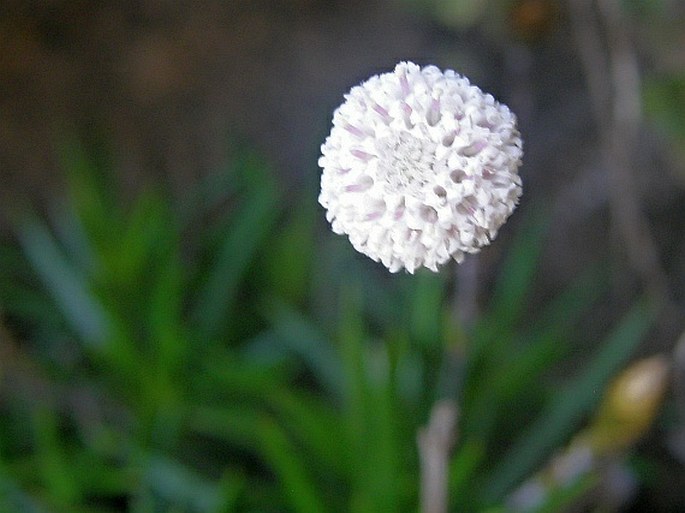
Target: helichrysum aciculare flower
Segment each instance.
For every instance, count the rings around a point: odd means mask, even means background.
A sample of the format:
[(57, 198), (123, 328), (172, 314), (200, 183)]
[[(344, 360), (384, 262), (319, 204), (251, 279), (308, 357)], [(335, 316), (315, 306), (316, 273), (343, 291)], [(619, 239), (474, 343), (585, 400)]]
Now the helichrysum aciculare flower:
[(372, 77), (345, 95), (345, 102), (334, 112), (332, 130), (322, 146), (319, 164), (322, 168), (320, 203), (327, 211), (326, 216), (334, 232), (347, 235), (355, 248), (395, 272), (404, 268), (411, 273), (423, 266), (434, 271), (450, 259), (462, 262), (465, 253), (474, 253), (489, 243), (514, 209), (521, 194), (521, 182), (518, 172), (522, 156), (522, 141), (516, 125), (516, 117), (508, 108), (452, 70), (441, 71), (433, 66), (421, 67), (409, 62), (400, 62), (393, 71)]

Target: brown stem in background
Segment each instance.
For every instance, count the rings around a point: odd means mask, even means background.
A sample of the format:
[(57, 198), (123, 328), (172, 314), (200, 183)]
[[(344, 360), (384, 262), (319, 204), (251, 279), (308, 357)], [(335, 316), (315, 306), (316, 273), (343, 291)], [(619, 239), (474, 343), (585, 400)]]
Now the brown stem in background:
[[(609, 182), (609, 199), (612, 218), (620, 237), (624, 241), (629, 262), (652, 298), (661, 305), (670, 304), (670, 298), (666, 274), (660, 263), (656, 244), (650, 231), (649, 224), (643, 212), (635, 179), (635, 161), (641, 117), (640, 78), (637, 60), (620, 8), (616, 0), (599, 0), (597, 13), (593, 7), (593, 0), (570, 0), (570, 8), (576, 42), (586, 77), (593, 112), (600, 136), (600, 151)], [(606, 32), (606, 43), (602, 40), (599, 15)]]
[(479, 283), (478, 279), (479, 271), (479, 255), (467, 255), (463, 262), (456, 267), (456, 290), (454, 302), (454, 310), (461, 330), (466, 331), (473, 326), (478, 316), (478, 291)]
[(421, 470), (421, 513), (447, 513), (448, 507), (448, 464), (451, 450), (456, 440), (456, 429), (458, 414), (456, 402), (445, 399), (437, 402), (433, 407), (428, 425), (419, 430), (417, 440), (419, 451)]
[(673, 430), (669, 433), (668, 440), (669, 446), (672, 452), (677, 456), (681, 463), (685, 463), (685, 332), (682, 332), (673, 352), (672, 360), (673, 364), (672, 381), (672, 387), (675, 405), (679, 423), (678, 427)]

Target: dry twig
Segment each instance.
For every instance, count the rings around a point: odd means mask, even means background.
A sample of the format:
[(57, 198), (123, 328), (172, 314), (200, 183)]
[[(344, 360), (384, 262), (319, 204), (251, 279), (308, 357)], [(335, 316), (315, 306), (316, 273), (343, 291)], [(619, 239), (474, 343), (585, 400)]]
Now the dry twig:
[(448, 463), (451, 450), (456, 440), (456, 427), (458, 415), (455, 401), (444, 399), (434, 405), (428, 425), (421, 429), (418, 434), (418, 442), (421, 470), (421, 513), (446, 513), (448, 505)]
[[(616, 0), (598, 0), (598, 10), (593, 8), (593, 0), (572, 0), (570, 4), (575, 37), (586, 78), (596, 124), (599, 132), (602, 158), (609, 182), (609, 197), (612, 219), (621, 238), (625, 242), (628, 260), (652, 298), (662, 305), (669, 304), (671, 300), (666, 275), (660, 262), (656, 244), (650, 231), (649, 224), (643, 212), (636, 184), (634, 165), (641, 121), (640, 78), (638, 62), (620, 7)], [(607, 33), (602, 38), (602, 25)]]

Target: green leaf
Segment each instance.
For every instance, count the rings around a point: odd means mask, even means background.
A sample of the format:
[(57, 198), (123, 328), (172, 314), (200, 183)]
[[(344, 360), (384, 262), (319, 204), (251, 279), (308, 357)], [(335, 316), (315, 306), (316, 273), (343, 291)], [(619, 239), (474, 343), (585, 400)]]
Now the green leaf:
[(626, 362), (648, 328), (653, 318), (653, 311), (643, 303), (638, 303), (625, 316), (604, 342), (581, 374), (554, 396), (543, 414), (526, 430), (501, 459), (501, 463), (495, 468), (487, 483), (483, 500), (490, 504), (497, 501), (514, 485), (534, 469), (551, 450), (563, 442), (577, 426), (584, 415), (588, 414), (600, 397), (599, 393), (613, 374)]
[(340, 421), (340, 414), (319, 396), (295, 392), (284, 389), (279, 389), (267, 397), (268, 403), (281, 424), (286, 428), (302, 447), (310, 453), (317, 466), (323, 467), (325, 472), (343, 476), (349, 471), (349, 447), (347, 438)]
[(245, 406), (230, 404), (219, 407), (205, 406), (189, 406), (187, 410), (193, 413), (186, 422), (190, 431), (198, 434), (227, 442), (231, 447), (241, 449), (258, 449), (260, 440), (258, 434), (262, 415), (252, 404)]
[(41, 287), (36, 287), (36, 273), (31, 266), (21, 248), (2, 241), (0, 245), (0, 303), (5, 314), (10, 315), (21, 322), (26, 326), (33, 326), (40, 325), (40, 328), (45, 328), (54, 335), (64, 328), (64, 315), (56, 308), (54, 303)]
[(52, 513), (52, 511), (43, 506), (34, 498), (24, 491), (9, 472), (2, 470), (0, 473), (0, 511), (4, 512), (39, 513)]
[(465, 378), (463, 405), (466, 411), (482, 396), (488, 396), (491, 392), (484, 391), (483, 387), (489, 388), (491, 381), (491, 374), (502, 365), (510, 362), (512, 336), (522, 323), (527, 303), (526, 299), (533, 285), (546, 226), (546, 217), (538, 214), (528, 217), (521, 231), (517, 236), (499, 275), (488, 310), (478, 321), (474, 328), (468, 350)]
[(207, 481), (195, 472), (176, 461), (160, 454), (151, 456), (146, 462), (143, 477), (144, 485), (153, 491), (155, 496), (161, 498), (167, 505), (181, 508), (181, 511), (204, 513), (216, 509), (219, 497), (216, 485)]
[(77, 213), (72, 205), (67, 205), (64, 210), (58, 212), (53, 216), (55, 235), (59, 244), (64, 250), (65, 254), (75, 267), (82, 270), (84, 274), (92, 275), (97, 266), (97, 258), (92, 243), (85, 230), (82, 219), (78, 217)]
[(413, 448), (413, 429), (408, 447), (407, 439), (401, 437), (401, 423), (406, 421), (399, 412), (390, 358), (385, 347), (375, 348), (369, 343), (362, 314), (361, 284), (351, 284), (341, 290), (341, 304), (339, 346), (342, 357), (347, 386), (344, 404), (344, 409), (350, 442), (349, 455), (351, 463), (352, 500), (350, 507), (351, 512), (398, 511), (402, 500), (410, 486), (403, 474), (403, 465), (407, 464), (407, 447)]
[(273, 292), (285, 301), (292, 304), (303, 304), (308, 290), (312, 260), (317, 252), (314, 246), (314, 221), (313, 202), (308, 202), (294, 212), (292, 220), (282, 229), (275, 234), (268, 253), (268, 257), (264, 263), (266, 272), (269, 278)]
[(318, 493), (317, 485), (307, 471), (308, 464), (302, 459), (302, 452), (289, 441), (285, 433), (272, 420), (265, 420), (261, 423), (259, 431), (261, 442), (261, 448), (265, 459), (277, 475), (282, 492), (295, 513), (325, 513), (328, 509)]
[(235, 193), (238, 185), (236, 181), (235, 165), (234, 163), (219, 172), (210, 173), (203, 177), (195, 187), (190, 188), (181, 200), (177, 210), (179, 218), (179, 226), (185, 228), (198, 225), (201, 221), (202, 217), (220, 207), (231, 195)]
[(341, 360), (331, 346), (330, 342), (302, 315), (290, 307), (279, 301), (273, 301), (267, 311), (267, 316), (273, 325), (273, 332), (279, 337), (272, 340), (279, 343), (304, 361), (309, 370), (313, 372), (318, 382), (323, 386), (336, 398), (340, 398), (343, 392), (344, 380), (341, 369)]
[(443, 307), (445, 299), (445, 283), (441, 276), (434, 273), (419, 271), (413, 281), (412, 291), (409, 296), (411, 302), (409, 320), (409, 329), (413, 337), (424, 349), (429, 349), (433, 352), (442, 350), (442, 323)]
[(163, 258), (158, 262), (150, 292), (148, 319), (151, 339), (156, 341), (157, 354), (156, 358), (160, 367), (166, 373), (172, 375), (184, 361), (189, 350), (189, 338), (185, 330), (185, 322), (183, 310), (183, 292), (184, 282), (183, 269), (180, 255), (175, 252)]
[(545, 500), (537, 507), (533, 509), (530, 513), (554, 513), (568, 511), (574, 504), (596, 488), (601, 479), (596, 474), (588, 473), (574, 480), (571, 484), (549, 490)]
[(216, 354), (207, 356), (192, 383), (192, 389), (188, 392), (204, 399), (211, 405), (214, 401), (223, 402), (230, 398), (243, 400), (257, 398), (261, 399), (267, 394), (282, 387), (286, 375), (282, 369), (278, 367), (259, 365), (247, 360), (238, 358), (232, 354)]
[(472, 378), (469, 391), (472, 395), (469, 402), (464, 404), (463, 433), (468, 436), (472, 434), (489, 439), (497, 427), (498, 416), (504, 415), (511, 419), (510, 404), (518, 398), (534, 397), (530, 392), (541, 375), (555, 362), (565, 355), (569, 341), (568, 337), (570, 330), (587, 312), (593, 303), (599, 296), (603, 284), (596, 269), (590, 269), (550, 302), (530, 320), (531, 325), (520, 334), (510, 334), (507, 340), (510, 352), (516, 352), (516, 358), (509, 358), (503, 362), (491, 365), (486, 372), (482, 371)]
[[(364, 448), (365, 466), (361, 475), (363, 480), (357, 483), (362, 496), (366, 496), (372, 511), (385, 512), (402, 511), (401, 503), (413, 483), (404, 477), (404, 468), (417, 464), (416, 460), (408, 456), (414, 452), (413, 445), (407, 444), (414, 442), (414, 429), (410, 431), (410, 437), (401, 438), (401, 423), (409, 419), (403, 419), (395, 398), (393, 383), (383, 378), (388, 375), (384, 371), (371, 373), (369, 396), (369, 403), (365, 405), (367, 426), (365, 438), (360, 445)], [(388, 358), (383, 350), (378, 355), (367, 355), (365, 359), (373, 361), (373, 356), (384, 359)], [(387, 362), (378, 362), (385, 367)], [(374, 383), (374, 373), (378, 382)]]
[(117, 233), (120, 226), (121, 221), (113, 179), (114, 174), (101, 162), (96, 162), (93, 153), (87, 153), (84, 146), (73, 140), (62, 146), (60, 154), (63, 168), (67, 176), (69, 194), (78, 217), (82, 223), (90, 240), (94, 242), (96, 247), (102, 249), (102, 245), (108, 244), (112, 233)]
[[(342, 289), (341, 310), (339, 325), (339, 350), (341, 354), (345, 381), (344, 396), (345, 413), (348, 421), (351, 435), (355, 443), (363, 440), (366, 434), (365, 418), (368, 413), (367, 408), (371, 400), (364, 359), (363, 345), (365, 337), (364, 326), (361, 316), (361, 287), (351, 285)], [(357, 447), (357, 458), (361, 456), (365, 449)]]
[(192, 312), (197, 328), (197, 339), (202, 340), (212, 339), (218, 335), (237, 298), (242, 277), (260, 247), (266, 240), (279, 213), (276, 203), (275, 187), (269, 186), (250, 191), (239, 211), (233, 213), (233, 222), (228, 231), (222, 235), (223, 239), (199, 292)]
[(483, 320), (483, 324), (497, 328), (496, 333), (504, 333), (511, 332), (524, 312), (527, 304), (526, 298), (531, 290), (538, 267), (539, 257), (543, 246), (542, 242), (547, 226), (547, 217), (542, 215), (532, 216), (531, 214), (508, 252), (494, 291), (487, 315)]
[(105, 314), (97, 299), (92, 293), (84, 276), (78, 273), (65, 258), (50, 233), (37, 220), (29, 220), (23, 226), (19, 233), (20, 242), (27, 257), (60, 308), (68, 322), (84, 343), (98, 347), (104, 344), (107, 331), (107, 323)]
[(685, 139), (685, 72), (678, 75), (663, 76), (653, 78), (645, 83), (644, 96), (645, 110), (658, 123), (674, 136), (681, 141)]
[(449, 471), (449, 485), (450, 495), (452, 499), (451, 503), (455, 511), (474, 511), (474, 505), (472, 504), (473, 498), (473, 481), (478, 477), (477, 473), (486, 456), (484, 442), (473, 439), (464, 441), (458, 448), (450, 462)]
[(148, 193), (137, 199), (130, 214), (126, 219), (120, 234), (114, 233), (110, 236), (106, 251), (101, 256), (109, 278), (113, 283), (125, 285), (127, 288), (143, 279), (147, 270), (158, 262), (153, 259), (167, 248), (170, 234), (168, 232), (172, 222), (163, 201), (156, 194)]
[(237, 513), (239, 510), (239, 501), (249, 484), (245, 476), (236, 472), (228, 471), (222, 477), (219, 482), (217, 487), (218, 491), (218, 498), (216, 506), (210, 513)]
[(81, 491), (73, 473), (71, 469), (71, 463), (68, 458), (59, 433), (58, 418), (54, 413), (44, 408), (38, 408), (34, 415), (34, 424), (37, 461), (41, 477), (52, 496), (61, 504), (73, 504), (80, 498)]

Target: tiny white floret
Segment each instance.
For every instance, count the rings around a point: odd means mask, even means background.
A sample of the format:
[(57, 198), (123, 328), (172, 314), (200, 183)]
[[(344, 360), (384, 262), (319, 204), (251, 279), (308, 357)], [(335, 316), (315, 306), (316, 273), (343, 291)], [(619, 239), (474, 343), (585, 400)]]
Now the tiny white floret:
[(452, 70), (441, 71), (433, 66), (421, 67), (409, 62), (401, 62), (390, 72), (372, 77), (345, 95), (345, 102), (334, 112), (331, 132), (322, 146), (319, 164), (322, 169), (320, 202), (335, 233), (346, 234), (357, 250), (382, 263), (393, 273), (405, 268), (410, 273), (423, 266), (435, 271), (451, 258), (461, 263), (465, 253), (475, 253), (490, 242), (514, 209), (521, 194), (521, 182), (518, 172), (522, 157), (522, 143), (515, 116), (508, 108)]

